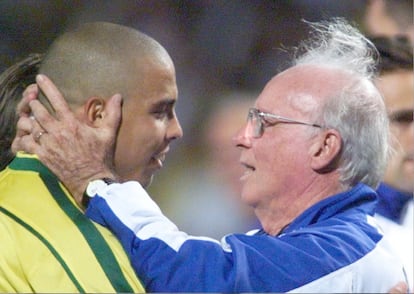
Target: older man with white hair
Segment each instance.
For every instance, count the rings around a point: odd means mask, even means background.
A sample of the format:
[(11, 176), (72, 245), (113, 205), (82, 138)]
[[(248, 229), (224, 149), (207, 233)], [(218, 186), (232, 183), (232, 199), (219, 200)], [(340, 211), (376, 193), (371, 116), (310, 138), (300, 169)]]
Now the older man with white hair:
[[(235, 136), (234, 143), (241, 151), (240, 163), (246, 168), (241, 178), (242, 186), (241, 201), (253, 207), (263, 229), (243, 234), (231, 234), (224, 237), (220, 242), (209, 238), (192, 236), (180, 231), (161, 211), (137, 181), (113, 183), (118, 178), (109, 165), (105, 165), (103, 158), (91, 161), (92, 155), (85, 141), (74, 140), (73, 133), (105, 148), (112, 143), (120, 111), (115, 109), (108, 122), (100, 129), (85, 129), (79, 134), (79, 124), (67, 110), (56, 88), (44, 77), (40, 84), (54, 106), (60, 110), (57, 120), (50, 116), (36, 100), (29, 102), (35, 117), (46, 132), (41, 142), (35, 142), (30, 132), (35, 134), (40, 130), (22, 117), (20, 135), (13, 146), (33, 152), (59, 176), (78, 201), (82, 201), (84, 189), (90, 198), (85, 214), (95, 221), (110, 228), (120, 240), (129, 255), (132, 264), (148, 291), (178, 292), (345, 292), (386, 292), (399, 281), (405, 280), (403, 268), (385, 248), (383, 236), (372, 222), (376, 199), (375, 190), (383, 176), (388, 154), (388, 121), (383, 100), (373, 82), (375, 65), (372, 55), (376, 52), (371, 43), (353, 27), (340, 18), (328, 22), (313, 24), (313, 37), (303, 45), (304, 52), (296, 58), (290, 68), (272, 78), (267, 84), (248, 113), (248, 121)], [(64, 147), (68, 139), (73, 140), (76, 151)], [(77, 170), (73, 175), (67, 170)], [(28, 93), (26, 104), (32, 95)]]

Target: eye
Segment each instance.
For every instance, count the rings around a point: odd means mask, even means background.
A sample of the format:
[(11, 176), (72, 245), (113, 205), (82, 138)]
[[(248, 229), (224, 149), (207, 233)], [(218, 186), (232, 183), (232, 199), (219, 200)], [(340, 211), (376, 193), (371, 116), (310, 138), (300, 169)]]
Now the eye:
[(265, 127), (269, 126), (273, 126), (277, 124), (278, 123), (280, 122), (273, 118), (268, 118), (264, 116), (260, 116), (262, 117), (260, 118), (262, 122), (262, 123)]
[(155, 118), (159, 119), (163, 119), (168, 117), (168, 111), (165, 109), (159, 109), (155, 110), (151, 113), (153, 114)]
[(156, 105), (155, 105), (152, 110), (151, 113), (155, 118), (160, 120), (169, 119), (173, 117), (174, 116), (173, 107), (174, 104), (172, 103), (160, 103)]

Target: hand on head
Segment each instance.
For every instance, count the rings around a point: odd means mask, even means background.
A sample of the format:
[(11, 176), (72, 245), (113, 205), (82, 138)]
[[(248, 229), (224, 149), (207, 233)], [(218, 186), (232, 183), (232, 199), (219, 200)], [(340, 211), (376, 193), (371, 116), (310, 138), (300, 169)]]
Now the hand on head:
[[(81, 204), (83, 193), (89, 181), (97, 178), (108, 177), (114, 178), (113, 161), (116, 135), (121, 121), (121, 96), (117, 93), (108, 100), (108, 115), (101, 127), (92, 127), (76, 119), (73, 113), (57, 88), (46, 76), (40, 75), (37, 79), (37, 85), (31, 85), (25, 90), (22, 100), (19, 104), (17, 110), (20, 117), (18, 123), (16, 137), (13, 142), (12, 148), (14, 152), (23, 151), (37, 155), (41, 161), (45, 164), (60, 178), (79, 204)], [(55, 111), (55, 115), (50, 114), (46, 109), (37, 99), (39, 87), (48, 98)]]
[[(32, 84), (27, 87), (23, 93), (23, 97), (17, 106), (17, 110), (16, 111), (18, 116), (20, 117), (17, 124), (16, 136), (12, 144), (12, 149), (14, 153), (21, 150), (26, 151), (22, 144), (24, 145), (23, 141), (26, 141), (31, 134), (32, 130), (36, 124), (38, 125), (36, 121), (31, 121), (32, 118), (34, 118), (31, 114), (31, 110), (29, 105), (31, 101), (36, 99), (38, 95), (38, 89), (37, 84)], [(40, 129), (40, 126), (37, 127)]]

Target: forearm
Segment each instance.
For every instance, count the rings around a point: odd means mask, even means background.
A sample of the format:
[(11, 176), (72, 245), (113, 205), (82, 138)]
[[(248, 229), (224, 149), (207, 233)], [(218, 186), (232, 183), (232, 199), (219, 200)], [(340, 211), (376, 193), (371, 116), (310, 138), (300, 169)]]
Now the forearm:
[(141, 239), (146, 239), (160, 235), (165, 231), (178, 231), (175, 225), (164, 216), (156, 203), (149, 197), (147, 193), (138, 182), (131, 181), (121, 184), (112, 184), (98, 191), (98, 195), (90, 200), (88, 207), (86, 211), (86, 215), (95, 221), (110, 228), (118, 237), (122, 237), (122, 233), (120, 229), (129, 231)]
[(98, 196), (92, 198), (86, 211), (87, 216), (112, 230), (119, 239), (129, 255), (133, 266), (148, 291), (231, 291), (234, 282), (231, 274), (231, 253), (225, 252), (219, 242), (210, 238), (190, 236), (178, 230), (174, 224), (164, 216), (159, 208), (137, 182), (128, 182), (123, 184), (113, 184), (98, 192)]

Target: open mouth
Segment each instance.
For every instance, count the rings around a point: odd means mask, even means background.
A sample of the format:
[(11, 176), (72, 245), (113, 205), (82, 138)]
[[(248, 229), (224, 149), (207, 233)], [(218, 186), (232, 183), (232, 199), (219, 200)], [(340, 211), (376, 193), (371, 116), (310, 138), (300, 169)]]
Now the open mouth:
[(159, 167), (162, 167), (166, 157), (166, 154), (164, 153), (162, 153), (152, 157), (152, 159), (156, 162)]
[(243, 181), (247, 179), (256, 169), (255, 167), (246, 163), (241, 163), (245, 168), (244, 174), (241, 176), (240, 180)]
[(162, 162), (165, 160), (166, 156), (166, 155), (164, 152), (163, 154), (159, 154), (159, 155), (153, 157), (153, 158)]
[(156, 164), (159, 168), (163, 167), (163, 164), (166, 158), (166, 154), (168, 153), (169, 149), (169, 147), (166, 148), (153, 156), (152, 155), (152, 159)]

